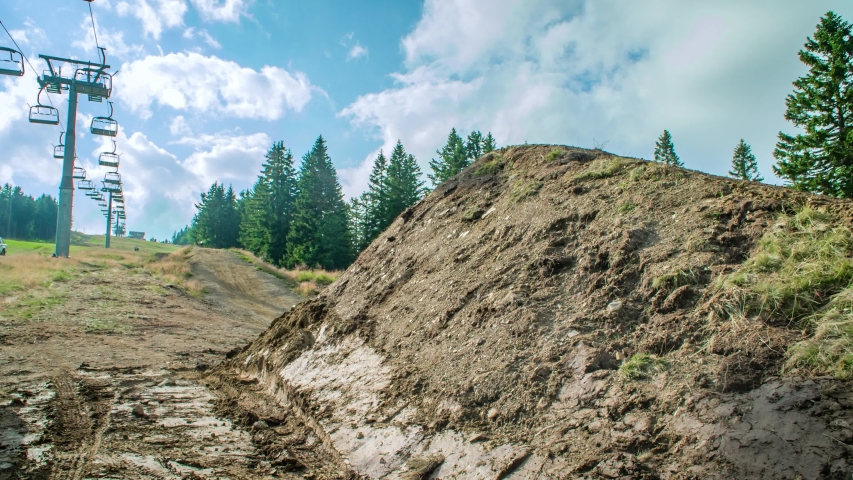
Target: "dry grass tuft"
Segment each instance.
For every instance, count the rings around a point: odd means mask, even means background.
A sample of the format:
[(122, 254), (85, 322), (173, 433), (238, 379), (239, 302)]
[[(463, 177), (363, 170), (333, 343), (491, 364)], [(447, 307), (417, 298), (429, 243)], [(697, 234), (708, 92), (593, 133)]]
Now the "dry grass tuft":
[(259, 270), (270, 274), (278, 278), (283, 281), (298, 294), (304, 296), (312, 296), (319, 292), (321, 288), (331, 284), (343, 273), (339, 271), (328, 271), (320, 269), (300, 269), (288, 270), (283, 268), (279, 268), (267, 263), (248, 251), (236, 249), (232, 249), (241, 259), (253, 265)]

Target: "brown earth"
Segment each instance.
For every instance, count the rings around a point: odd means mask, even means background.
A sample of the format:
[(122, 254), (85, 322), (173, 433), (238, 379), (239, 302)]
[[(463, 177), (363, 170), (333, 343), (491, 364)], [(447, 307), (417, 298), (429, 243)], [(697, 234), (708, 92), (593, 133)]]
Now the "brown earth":
[(216, 413), (219, 398), (200, 379), (206, 369), (221, 362), (228, 351), (256, 337), (277, 316), (300, 301), (280, 280), (258, 271), (231, 252), (196, 248), (188, 256), (194, 276), (209, 293), (197, 298), (136, 268), (105, 268), (92, 264), (69, 281), (55, 283), (27, 317), (20, 316), (23, 298), (0, 298), (0, 478), (123, 478), (144, 479), (191, 478), (285, 478), (253, 443), (251, 431)]
[[(849, 225), (853, 210), (851, 203), (806, 195), (783, 188), (731, 180), (594, 151), (548, 146), (509, 147), (482, 159), (400, 216), (331, 287), (285, 314), (244, 351), (216, 370), (210, 378), (231, 401), (220, 405), (231, 417), (261, 424), (254, 444), (264, 452), (285, 452), (277, 464), (314, 478), (364, 477), (383, 478), (849, 478), (853, 467), (853, 398), (851, 383), (827, 377), (792, 377), (781, 374), (786, 347), (805, 334), (786, 322), (731, 321), (715, 318), (712, 282), (744, 262), (779, 214), (808, 204), (831, 211)], [(300, 428), (306, 443), (327, 459), (321, 468), (293, 456), (280, 442)], [(626, 362), (640, 352), (658, 365), (637, 378), (624, 374)]]

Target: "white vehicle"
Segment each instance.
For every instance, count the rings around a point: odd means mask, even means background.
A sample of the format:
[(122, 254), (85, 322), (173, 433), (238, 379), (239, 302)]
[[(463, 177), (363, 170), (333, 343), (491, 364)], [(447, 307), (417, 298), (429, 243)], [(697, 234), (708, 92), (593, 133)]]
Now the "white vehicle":
[(7, 246), (3, 241), (1, 237), (0, 240), (0, 256), (5, 256), (6, 254)]

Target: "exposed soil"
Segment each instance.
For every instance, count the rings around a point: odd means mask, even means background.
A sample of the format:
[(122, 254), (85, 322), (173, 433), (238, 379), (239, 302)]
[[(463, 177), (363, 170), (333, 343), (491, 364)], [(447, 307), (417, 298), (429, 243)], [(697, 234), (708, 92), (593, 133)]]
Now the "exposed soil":
[[(217, 369), (210, 378), (231, 401), (222, 405), (231, 417), (287, 426), (284, 433), (303, 428), (305, 442), (326, 458), (322, 467), (297, 459), (287, 463), (307, 477), (330, 478), (346, 475), (382, 478), (847, 478), (853, 469), (853, 397), (851, 383), (831, 378), (794, 378), (781, 374), (786, 347), (805, 334), (786, 322), (732, 321), (714, 317), (713, 281), (743, 263), (780, 212), (790, 212), (807, 203), (831, 211), (849, 225), (853, 205), (771, 186), (735, 181), (593, 151), (549, 146), (510, 147), (482, 159), (400, 216), (333, 285), (282, 316), (248, 348)], [(647, 354), (652, 366), (634, 377), (625, 374), (625, 364), (637, 354)], [(254, 438), (259, 450), (275, 452), (283, 436), (274, 432)]]
[(266, 455), (252, 443), (253, 430), (216, 413), (219, 398), (199, 379), (208, 368), (221, 362), (229, 351), (248, 342), (267, 327), (271, 319), (301, 301), (277, 279), (254, 268), (230, 252), (195, 248), (189, 256), (194, 276), (209, 293), (197, 298), (138, 269), (92, 268), (69, 281), (54, 284), (45, 295), (49, 299), (26, 320), (13, 315), (19, 299), (2, 297), (0, 311), (0, 478), (152, 478), (284, 478), (289, 475), (272, 466)]

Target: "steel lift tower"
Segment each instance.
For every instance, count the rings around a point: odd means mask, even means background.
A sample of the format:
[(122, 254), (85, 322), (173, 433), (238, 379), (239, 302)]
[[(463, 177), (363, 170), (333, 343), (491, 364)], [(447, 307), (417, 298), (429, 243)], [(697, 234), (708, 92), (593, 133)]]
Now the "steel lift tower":
[[(76, 119), (78, 98), (79, 94), (87, 95), (89, 101), (100, 102), (112, 94), (112, 76), (106, 71), (111, 67), (105, 63), (104, 49), (100, 49), (101, 63), (96, 63), (44, 55), (38, 55), (47, 63), (48, 69), (38, 79), (39, 85), (50, 93), (62, 94), (65, 90), (69, 94), (62, 174), (59, 192), (57, 219), (56, 248), (55, 253), (57, 257), (68, 257), (70, 249), (71, 225), (74, 184), (73, 186), (76, 134)], [(35, 123), (45, 123), (54, 124), (58, 123), (58, 113), (54, 108), (43, 105), (39, 102), (37, 106), (31, 107), (30, 120)], [(117, 136), (118, 124), (111, 118), (112, 112), (109, 117), (95, 117), (90, 131), (96, 135)], [(63, 74), (61, 66), (66, 64), (71, 66), (73, 74)], [(40, 116), (48, 117), (43, 120)]]

